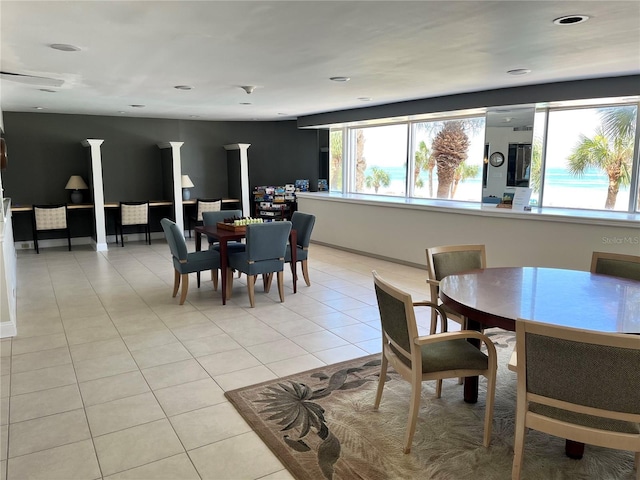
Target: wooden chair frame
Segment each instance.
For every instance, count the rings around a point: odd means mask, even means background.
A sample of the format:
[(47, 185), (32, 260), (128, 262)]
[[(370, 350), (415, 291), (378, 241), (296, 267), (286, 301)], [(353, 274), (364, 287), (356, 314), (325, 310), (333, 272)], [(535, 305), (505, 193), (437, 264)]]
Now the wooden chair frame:
[[(150, 217), (149, 202), (120, 202), (118, 219), (116, 227), (116, 244), (118, 241), (118, 230), (119, 230), (121, 242), (121, 246), (124, 247), (124, 242), (123, 227), (134, 226), (145, 226), (145, 242), (151, 245)], [(131, 223), (123, 224), (122, 220), (123, 214), (123, 207), (126, 209), (127, 206), (140, 206), (142, 205), (146, 205), (147, 214), (146, 212), (147, 222), (145, 223)]]
[[(532, 334), (588, 344), (626, 349), (640, 350), (640, 337), (635, 335), (597, 332), (550, 325), (522, 319), (518, 319), (516, 323), (517, 387), (517, 399), (513, 465), (512, 470), (512, 480), (519, 480), (523, 460), (525, 433), (528, 428), (575, 441), (615, 449), (635, 451), (636, 480), (640, 480), (640, 433), (628, 433), (612, 430), (605, 430), (571, 422), (568, 418), (556, 419), (530, 410), (530, 403), (552, 407), (600, 418), (640, 424), (640, 401), (636, 412), (630, 413), (593, 407), (529, 392), (527, 377), (527, 350), (526, 335)], [(579, 360), (584, 362), (586, 370), (598, 359), (583, 358)], [(577, 372), (568, 372), (568, 376)], [(611, 391), (612, 396), (617, 394)]]
[[(612, 275), (607, 272), (598, 271), (600, 260), (611, 260), (623, 262), (633, 264), (638, 264), (640, 270), (640, 256), (631, 255), (605, 252), (600, 252), (594, 251), (592, 255), (592, 260), (590, 270), (591, 273), (600, 273), (606, 275)], [(623, 277), (625, 278), (629, 278), (637, 280), (640, 280), (640, 278), (630, 277)]]
[[(39, 253), (38, 232), (49, 231), (65, 231), (67, 235), (68, 247), (68, 251), (71, 251), (71, 239), (68, 215), (68, 208), (66, 204), (57, 204), (53, 205), (33, 205), (33, 213), (32, 217), (33, 221), (33, 231), (34, 247), (38, 255)], [(37, 215), (38, 217), (38, 211), (47, 211), (64, 208), (65, 227), (59, 228), (38, 228)]]
[[(410, 353), (398, 344), (382, 328), (382, 358), (381, 369), (374, 406), (375, 411), (379, 408), (386, 378), (387, 369), (389, 364), (406, 380), (411, 384), (412, 388), (407, 427), (403, 449), (404, 453), (409, 453), (415, 432), (418, 413), (420, 407), (421, 389), (422, 382), (432, 380), (440, 381), (445, 378), (482, 375), (488, 379), (484, 427), (483, 446), (488, 447), (491, 439), (493, 414), (497, 369), (497, 353), (495, 347), (490, 338), (480, 332), (472, 331), (446, 332), (419, 337), (414, 310), (414, 306), (425, 306), (434, 309), (446, 322), (446, 313), (441, 307), (431, 302), (413, 302), (411, 296), (383, 280), (374, 270), (373, 273), (375, 286), (403, 303), (409, 338), (412, 342)], [(473, 369), (459, 369), (422, 373), (422, 364), (421, 347), (424, 346), (454, 339), (476, 339), (485, 344), (487, 350), (488, 368), (483, 370)], [(410, 361), (411, 367), (401, 360), (400, 354)], [(436, 398), (440, 397), (441, 391), (436, 389)]]

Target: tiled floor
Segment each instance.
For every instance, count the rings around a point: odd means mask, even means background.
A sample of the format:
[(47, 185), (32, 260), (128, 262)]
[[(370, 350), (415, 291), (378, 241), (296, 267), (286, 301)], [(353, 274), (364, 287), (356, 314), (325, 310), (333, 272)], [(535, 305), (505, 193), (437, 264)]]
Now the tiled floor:
[(256, 290), (256, 308), (250, 309), (244, 279), (235, 279), (232, 299), (223, 307), (219, 292), (214, 292), (210, 280), (197, 289), (193, 274), (186, 303), (182, 306), (171, 296), (173, 273), (168, 246), (158, 240), (151, 246), (131, 243), (100, 254), (80, 245), (71, 252), (56, 248), (18, 252), (18, 337), (0, 340), (1, 366), (1, 479), (91, 480), (96, 479), (288, 479), (292, 477), (224, 397), (224, 391), (380, 351), (379, 320), (372, 287), (371, 269), (415, 295), (415, 299), (429, 298), (423, 270), (312, 244), (309, 263), (312, 286), (308, 288), (300, 278), (297, 295), (292, 293), (290, 271), (285, 273), (286, 301), (279, 304), (276, 283), (269, 294)]

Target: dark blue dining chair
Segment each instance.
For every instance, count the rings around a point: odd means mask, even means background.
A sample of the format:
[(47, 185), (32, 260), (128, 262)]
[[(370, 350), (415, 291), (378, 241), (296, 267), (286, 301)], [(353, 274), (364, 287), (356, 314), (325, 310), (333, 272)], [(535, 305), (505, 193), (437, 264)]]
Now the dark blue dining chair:
[[(311, 235), (315, 222), (316, 217), (312, 214), (308, 214), (296, 211), (293, 214), (291, 219), (292, 227), (296, 232), (297, 236), (296, 249), (297, 259), (296, 263), (300, 261), (302, 268), (303, 276), (307, 286), (311, 286), (310, 282), (308, 268), (308, 251)], [(291, 245), (289, 244), (286, 249), (285, 258), (285, 263), (291, 263)], [(291, 265), (293, 274), (296, 275), (297, 265)]]
[(278, 290), (281, 302), (284, 302), (284, 285), (283, 278), (284, 260), (287, 242), (292, 226), (291, 221), (280, 221), (248, 225), (246, 231), (246, 248), (244, 252), (229, 253), (227, 277), (227, 295), (229, 299), (232, 290), (233, 270), (237, 270), (247, 275), (247, 286), (251, 308), (255, 307), (255, 301), (254, 288), (257, 275), (263, 275), (264, 285), (264, 291), (268, 294), (274, 273), (277, 273)]
[(187, 248), (186, 241), (180, 228), (172, 221), (164, 217), (161, 221), (161, 225), (163, 229), (173, 257), (173, 263), (175, 271), (173, 297), (176, 297), (181, 282), (182, 287), (179, 305), (184, 305), (188, 289), (190, 273), (199, 272), (206, 270), (211, 270), (213, 285), (215, 290), (217, 290), (217, 271), (220, 267), (220, 254), (215, 250), (210, 250), (188, 253)]

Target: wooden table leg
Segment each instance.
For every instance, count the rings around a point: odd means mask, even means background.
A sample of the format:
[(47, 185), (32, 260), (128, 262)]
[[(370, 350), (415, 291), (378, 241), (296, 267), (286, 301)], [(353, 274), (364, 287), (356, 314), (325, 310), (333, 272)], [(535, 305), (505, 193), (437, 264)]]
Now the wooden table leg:
[(227, 293), (227, 287), (228, 289), (227, 280), (228, 258), (228, 247), (226, 239), (219, 239), (220, 251), (220, 267), (222, 279), (221, 278), (222, 300), (223, 305), (226, 305)]
[(565, 444), (565, 453), (569, 458), (576, 459), (582, 459), (584, 453), (584, 449), (585, 445), (582, 443), (566, 439)]
[[(464, 401), (467, 403), (476, 403), (478, 399), (478, 385), (479, 381), (478, 376), (474, 376), (470, 377), (465, 377), (464, 382)], [(481, 331), (481, 324), (477, 322), (467, 318), (467, 329), (470, 330)], [(467, 341), (472, 344), (478, 348), (480, 348), (480, 341), (477, 339), (468, 339)]]
[(297, 230), (291, 230), (290, 235), (291, 264), (292, 268), (293, 282), (293, 294), (297, 293), (297, 268), (296, 264), (297, 260)]

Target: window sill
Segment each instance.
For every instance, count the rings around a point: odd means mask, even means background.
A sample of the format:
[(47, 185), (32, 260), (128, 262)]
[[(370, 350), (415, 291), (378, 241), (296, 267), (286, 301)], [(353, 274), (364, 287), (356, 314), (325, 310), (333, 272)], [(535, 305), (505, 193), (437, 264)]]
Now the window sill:
[(520, 219), (594, 225), (630, 227), (640, 223), (640, 213), (634, 213), (607, 211), (558, 208), (544, 207), (535, 207), (530, 211), (515, 211), (508, 209), (498, 208), (493, 204), (482, 204), (474, 202), (450, 201), (445, 200), (379, 196), (360, 194), (346, 194), (334, 192), (297, 192), (297, 198), (369, 205), (377, 205), (390, 208), (404, 208), (444, 212), (455, 214), (500, 217), (507, 217)]

